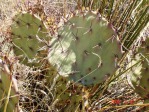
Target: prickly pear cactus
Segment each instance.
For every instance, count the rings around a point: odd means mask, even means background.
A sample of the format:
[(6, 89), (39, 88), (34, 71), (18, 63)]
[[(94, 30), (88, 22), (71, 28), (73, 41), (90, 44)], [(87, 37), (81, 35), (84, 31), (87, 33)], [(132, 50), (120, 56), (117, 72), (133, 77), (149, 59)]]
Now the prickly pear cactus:
[[(138, 48), (138, 53), (135, 57), (135, 60), (132, 60), (131, 65), (137, 64), (133, 67), (132, 68), (130, 72), (130, 74), (128, 74), (128, 81), (133, 88), (135, 92), (139, 94), (145, 101), (146, 102), (148, 102), (149, 100), (149, 39), (148, 37), (144, 43), (143, 41), (143, 43), (139, 49)], [(144, 108), (145, 110), (149, 110), (149, 108), (146, 107), (146, 109)], [(143, 61), (139, 61), (142, 59), (143, 59)]]
[[(18, 107), (17, 107), (19, 100), (19, 96), (17, 92), (14, 88), (14, 84), (13, 86), (11, 85), (12, 81), (12, 79), (10, 75), (11, 74), (9, 74), (5, 71), (4, 70), (0, 70), (0, 111), (3, 112), (4, 110), (7, 111), (8, 112), (12, 112), (17, 111)], [(8, 98), (7, 100), (8, 95), (10, 90), (9, 100)], [(8, 99), (8, 103), (8, 104), (5, 102), (7, 102)], [(6, 107), (6, 104), (8, 105)], [(6, 110), (4, 109), (6, 108)]]
[(58, 100), (56, 104), (56, 108), (57, 106), (59, 110), (64, 111), (74, 112), (74, 110), (77, 110), (77, 112), (80, 108), (77, 107), (79, 106), (81, 101), (82, 101), (82, 97), (81, 90), (82, 89), (79, 85), (75, 85), (71, 86), (69, 86), (73, 84), (69, 82), (65, 77), (59, 76), (56, 82), (56, 87), (55, 85), (56, 91), (54, 92), (55, 94), (55, 101), (56, 99)]
[(39, 59), (44, 58), (46, 56), (45, 49), (44, 47), (48, 44), (47, 41), (51, 38), (48, 38), (46, 26), (43, 24), (42, 20), (41, 20), (34, 15), (33, 15), (29, 13), (24, 12), (15, 16), (13, 20), (14, 20), (13, 24), (11, 25), (11, 29), (12, 41), (14, 45), (14, 52), (17, 56), (21, 56), (21, 60), (23, 64), (30, 65), (30, 66), (35, 65), (39, 66), (38, 63), (39, 63)]
[(106, 80), (107, 77), (113, 74), (114, 74), (117, 69), (117, 63), (119, 59), (120, 59), (122, 55), (121, 52), (121, 48), (114, 31), (111, 24), (109, 23), (103, 18), (99, 15), (92, 12), (88, 12), (85, 14), (79, 14), (74, 16), (64, 24), (64, 27), (59, 30), (57, 38), (53, 38), (50, 45), (49, 56), (49, 62), (54, 66), (57, 68), (59, 74), (63, 76), (69, 76), (69, 79), (74, 81), (78, 81), (80, 83), (84, 85), (90, 85), (100, 83)]
[(46, 66), (48, 67), (44, 66), (43, 67), (42, 69), (46, 69), (47, 68), (47, 70), (45, 70), (43, 74), (45, 75), (47, 85), (51, 86), (55, 80), (54, 79), (58, 76), (60, 75), (57, 75), (57, 71), (55, 67), (54, 67), (49, 64)]

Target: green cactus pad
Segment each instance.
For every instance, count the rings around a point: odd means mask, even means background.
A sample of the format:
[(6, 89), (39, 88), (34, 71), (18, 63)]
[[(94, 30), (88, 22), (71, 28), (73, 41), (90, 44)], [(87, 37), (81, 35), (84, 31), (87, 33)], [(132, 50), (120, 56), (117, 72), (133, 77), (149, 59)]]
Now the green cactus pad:
[[(45, 76), (47, 84), (48, 85), (52, 85), (54, 80), (54, 77), (55, 79), (57, 75), (57, 71), (56, 68), (50, 65), (48, 65), (47, 69), (48, 67), (48, 69), (44, 71)], [(45, 65), (43, 69), (47, 68), (45, 67)]]
[[(57, 97), (58, 96), (60, 95), (60, 98), (62, 95), (62, 100), (63, 98), (62, 94), (61, 96), (60, 94), (64, 93), (65, 95), (65, 91), (68, 89), (66, 89), (68, 85), (67, 86), (68, 80), (67, 79), (61, 76), (60, 75), (56, 81), (56, 92), (55, 92)], [(65, 96), (67, 96), (66, 94)], [(64, 97), (64, 99), (65, 99), (65, 98)]]
[(57, 69), (60, 75), (65, 76), (69, 76), (69, 79), (74, 81), (78, 81), (80, 83), (84, 85), (90, 85), (94, 84), (101, 83), (106, 80), (107, 77), (113, 74), (114, 74), (117, 69), (117, 63), (118, 59), (120, 59), (122, 55), (121, 52), (121, 48), (116, 36), (113, 30), (111, 25), (103, 18), (98, 15), (91, 12), (89, 12), (85, 14), (78, 14), (77, 16), (73, 16), (69, 21), (65, 23), (64, 27), (60, 29), (58, 33), (58, 37), (53, 39), (51, 42), (51, 46), (49, 54), (49, 62), (54, 65), (53, 66), (57, 67)]
[(42, 56), (43, 59), (45, 55), (46, 57), (46, 53), (44, 51), (44, 46), (46, 46), (47, 42), (50, 38), (49, 39), (47, 35), (47, 31), (46, 27), (40, 19), (33, 15), (29, 13), (23, 13), (16, 15), (13, 20), (14, 20), (13, 24), (11, 25), (11, 29), (12, 41), (14, 45), (14, 52), (17, 56), (21, 56), (21, 60), (23, 64), (30, 65), (30, 66), (34, 65), (35, 67), (36, 63), (38, 67), (38, 64), (39, 60)]
[[(138, 54), (135, 56), (135, 60), (132, 60), (131, 64), (133, 65), (137, 63), (139, 63), (136, 66), (132, 67), (132, 68), (129, 73), (128, 76), (128, 81), (133, 89), (134, 89), (134, 91), (140, 95), (145, 101), (145, 102), (149, 100), (149, 39), (148, 37), (144, 43), (143, 41), (143, 43), (138, 50)], [(144, 60), (140, 62), (139, 62), (142, 58)]]
[[(0, 111), (3, 112), (4, 110), (4, 106), (7, 99), (6, 100), (7, 96), (10, 86), (11, 80), (12, 82), (10, 75), (6, 73), (6, 72), (1, 70), (0, 73), (1, 80), (0, 85), (0, 101), (1, 99), (0, 104)], [(10, 96), (9, 97), (9, 101), (7, 107), (7, 112), (14, 112), (16, 109), (16, 107), (19, 101), (19, 96), (17, 92), (15, 91), (13, 87), (11, 87)]]
[(58, 101), (56, 105), (56, 106), (59, 110), (73, 112), (74, 110), (78, 110), (78, 108), (76, 107), (78, 107), (80, 102), (82, 99), (81, 89), (81, 85), (73, 85), (72, 87), (72, 83), (69, 82), (67, 78), (60, 76), (59, 76), (56, 82), (56, 86), (55, 87), (56, 91), (54, 92), (55, 94), (55, 99), (59, 100)]

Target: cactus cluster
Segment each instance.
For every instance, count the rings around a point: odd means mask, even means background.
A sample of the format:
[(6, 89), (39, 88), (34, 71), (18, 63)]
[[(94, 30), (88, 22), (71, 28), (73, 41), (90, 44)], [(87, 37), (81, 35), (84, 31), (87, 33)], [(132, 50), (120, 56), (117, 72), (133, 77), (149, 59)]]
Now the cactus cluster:
[[(15, 16), (14, 20), (14, 24), (11, 25), (12, 31), (11, 33), (12, 37), (12, 41), (14, 45), (14, 51), (15, 55), (20, 56), (20, 55), (23, 56), (19, 59), (23, 62), (23, 64), (27, 65), (31, 67), (36, 66), (42, 66), (40, 65), (44, 63), (39, 62), (37, 61), (42, 61), (42, 59), (46, 58), (47, 52), (46, 54), (46, 49), (44, 49), (44, 46), (48, 45), (48, 43), (47, 41), (51, 39), (47, 36), (47, 30), (42, 21), (33, 15), (29, 13), (22, 13)], [(52, 88), (52, 92), (53, 90), (55, 91), (54, 100), (57, 100), (58, 98), (58, 103), (56, 103), (56, 107), (63, 110), (68, 111), (68, 110), (73, 112), (74, 109), (78, 109), (76, 108), (80, 103), (80, 101), (82, 97), (80, 92), (78, 93), (73, 93), (72, 90), (72, 88), (70, 89), (69, 85), (67, 85), (69, 82), (66, 78), (61, 76), (57, 75), (57, 71), (54, 67), (49, 64), (46, 63), (44, 66), (40, 67), (41, 71), (43, 68), (42, 74), (45, 76), (46, 80), (46, 85), (50, 86), (55, 86)], [(74, 89), (73, 91), (81, 91), (80, 88), (77, 90), (73, 88)], [(56, 83), (55, 85), (53, 85), (55, 79)], [(63, 106), (64, 103), (66, 107)]]
[(81, 13), (76, 15), (71, 18), (65, 23), (64, 27), (59, 30), (57, 38), (53, 38), (51, 41), (49, 53), (49, 61), (52, 65), (56, 67), (60, 75), (64, 75), (69, 76), (70, 81), (71, 80), (76, 81), (84, 85), (92, 85), (103, 82), (109, 76), (113, 74), (114, 74), (118, 67), (118, 61), (121, 57), (122, 56), (120, 43), (118, 41), (114, 31), (110, 23), (109, 23), (103, 18), (98, 16), (100, 15), (96, 14), (92, 13), (94, 12), (88, 12), (83, 14)]
[[(35, 13), (39, 12), (38, 14), (42, 16), (44, 12), (44, 8), (42, 4), (42, 10), (35, 11), (22, 12), (17, 15), (13, 18), (13, 23), (11, 26), (11, 32), (10, 32), (12, 40), (14, 53), (22, 63), (32, 68), (36, 67), (39, 71), (34, 74), (36, 74), (35, 78), (30, 80), (30, 87), (27, 85), (30, 89), (31, 99), (34, 99), (32, 103), (28, 102), (38, 109), (46, 108), (55, 109), (54, 107), (63, 112), (85, 111), (85, 103), (88, 98), (99, 97), (98, 93), (104, 93), (108, 83), (104, 83), (108, 78), (110, 76), (115, 76), (116, 72), (119, 67), (119, 62), (123, 61), (121, 43), (128, 49), (132, 44), (135, 39), (133, 36), (136, 37), (143, 26), (137, 27), (136, 22), (132, 22), (129, 26), (126, 21), (133, 17), (131, 17), (133, 10), (129, 10), (136, 7), (137, 1), (133, 3), (129, 1), (127, 4), (132, 3), (125, 11), (123, 6), (118, 4), (124, 3), (121, 0), (118, 2), (111, 1), (111, 5), (108, 1), (102, 0), (103, 1), (95, 0), (76, 0), (78, 4), (78, 10), (82, 10), (74, 13), (68, 16), (68, 20), (64, 19), (64, 25), (60, 27), (55, 37), (51, 38), (48, 34), (47, 28), (41, 19), (36, 16)], [(137, 66), (132, 67), (129, 73), (129, 81), (135, 92), (145, 99), (145, 102), (149, 102), (149, 74), (148, 76), (149, 68), (149, 38), (147, 38), (145, 44), (144, 43), (140, 49), (139, 47), (138, 54), (135, 56), (135, 60), (130, 61), (130, 67), (135, 64)], [(16, 91), (11, 84), (12, 77), (3, 70), (1, 70), (0, 77), (0, 111), (3, 111), (5, 107), (5, 98), (9, 94), (9, 90), (11, 90), (10, 95), (11, 98), (9, 99), (7, 111), (13, 111), (18, 103), (19, 98)], [(46, 107), (37, 105), (41, 99), (43, 103), (45, 98), (45, 103), (47, 100)], [(123, 33), (121, 33), (127, 29), (127, 24), (130, 28), (131, 25), (130, 31)], [(42, 87), (46, 87), (45, 91), (38, 92)], [(91, 9), (89, 11), (83, 10), (82, 11), (83, 7)], [(103, 91), (101, 92), (99, 84), (103, 86)], [(136, 34), (136, 30), (131, 30), (135, 28), (139, 31)], [(52, 95), (46, 99), (50, 92)], [(116, 10), (121, 8), (123, 10), (121, 15), (121, 10)], [(93, 12), (93, 10), (97, 10), (98, 8), (98, 12)], [(91, 103), (94, 99), (89, 99)], [(28, 104), (23, 104), (28, 108)], [(128, 41), (130, 36), (132, 40)], [(120, 14), (121, 18), (117, 18)], [(144, 19), (139, 19), (140, 22)], [(148, 9), (146, 7), (145, 11)], [(91, 92), (87, 95), (85, 94)], [(106, 8), (104, 12), (104, 8)], [(43, 19), (47, 19), (46, 17)], [(134, 31), (134, 33), (130, 33)]]
[(31, 66), (38, 66), (41, 64), (37, 64), (45, 57), (46, 57), (46, 51), (44, 47), (49, 43), (46, 41), (50, 39), (48, 35), (46, 26), (45, 26), (41, 20), (34, 15), (26, 12), (21, 12), (23, 13), (20, 13), (13, 18), (13, 24), (11, 25), (11, 29), (12, 41), (14, 45), (14, 52), (18, 57), (19, 55), (22, 62), (22, 63)]
[(5, 63), (2, 68), (1, 70), (0, 68), (0, 111), (2, 112), (6, 111), (7, 112), (13, 112), (18, 110), (19, 95), (16, 89), (15, 90), (15, 86), (13, 82), (13, 79), (10, 73), (7, 65)]

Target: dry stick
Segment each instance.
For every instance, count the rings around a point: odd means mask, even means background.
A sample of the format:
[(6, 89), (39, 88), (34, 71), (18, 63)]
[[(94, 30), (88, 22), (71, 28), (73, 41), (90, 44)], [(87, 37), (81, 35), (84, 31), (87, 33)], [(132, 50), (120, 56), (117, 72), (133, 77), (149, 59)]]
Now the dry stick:
[(62, 1), (64, 2), (63, 5), (64, 17), (66, 16), (66, 9), (67, 11), (66, 6), (66, 0)]
[(89, 9), (90, 11), (93, 5), (93, 2), (95, 1), (91, 0), (91, 3), (89, 7)]
[(113, 106), (103, 107), (103, 109), (109, 109), (112, 108), (110, 107), (115, 108), (128, 107), (137, 106), (144, 106), (142, 107), (147, 106), (149, 106), (149, 103), (145, 103), (147, 104), (139, 104), (127, 105), (117, 106)]

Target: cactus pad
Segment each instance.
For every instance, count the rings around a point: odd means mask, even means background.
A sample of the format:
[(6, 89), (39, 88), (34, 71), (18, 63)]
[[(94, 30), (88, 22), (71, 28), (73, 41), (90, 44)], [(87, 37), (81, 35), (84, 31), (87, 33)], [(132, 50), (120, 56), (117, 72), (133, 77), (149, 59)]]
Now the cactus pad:
[(56, 93), (55, 91), (56, 95), (55, 95), (56, 97), (54, 98), (58, 99), (58, 101), (56, 105), (56, 108), (57, 106), (60, 110), (72, 112), (75, 110), (78, 110), (78, 105), (79, 107), (80, 102), (82, 99), (81, 90), (81, 86), (77, 85), (73, 85), (72, 87), (72, 85), (65, 77), (59, 76), (56, 82)]
[(24, 64), (31, 65), (31, 67), (33, 62), (35, 66), (35, 63), (39, 63), (38, 62), (41, 57), (43, 58), (45, 55), (43, 47), (47, 44), (48, 37), (47, 35), (47, 31), (46, 27), (40, 19), (33, 15), (29, 13), (22, 13), (17, 15), (13, 18), (14, 22), (11, 26), (12, 31), (11, 32), (12, 37), (12, 41), (14, 44), (14, 52), (17, 56), (21, 56), (21, 60)]
[(148, 89), (149, 85), (149, 45), (148, 47), (149, 43), (149, 37), (148, 40), (147, 38), (145, 42), (143, 42), (143, 43), (138, 50), (138, 54), (135, 56), (135, 60), (134, 60), (130, 63), (134, 63), (134, 64), (138, 62), (141, 58), (142, 59), (144, 60), (138, 64), (134, 67), (132, 69), (134, 70), (131, 70), (132, 74), (129, 78), (129, 82), (130, 82), (132, 86), (138, 94), (140, 94), (141, 97), (147, 97), (149, 94), (149, 87)]
[(114, 32), (111, 25), (103, 18), (98, 15), (91, 12), (89, 12), (85, 14), (79, 14), (74, 16), (69, 20), (65, 23), (64, 27), (60, 29), (58, 33), (58, 37), (53, 39), (51, 42), (51, 47), (49, 51), (49, 59), (50, 63), (57, 67), (59, 74), (62, 75), (69, 76), (69, 79), (76, 81), (84, 85), (90, 85), (100, 83), (107, 79), (106, 78), (112, 74), (114, 74), (117, 69), (117, 65), (118, 59), (122, 57), (120, 45)]
[[(128, 81), (133, 88), (135, 92), (139, 94), (145, 101), (145, 102), (149, 100), (149, 39), (148, 37), (144, 43), (143, 41), (143, 43), (138, 50), (138, 54), (135, 56), (135, 60), (134, 60), (130, 63), (133, 65), (137, 63), (139, 64), (135, 65), (137, 66), (132, 67), (132, 68), (129, 75), (128, 76)], [(138, 63), (138, 61), (140, 61), (140, 59), (142, 59), (144, 60), (140, 62)], [(146, 109), (148, 109), (147, 107)]]
[(7, 106), (7, 110), (5, 111), (9, 112), (13, 112), (16, 111), (18, 102), (19, 102), (19, 96), (15, 89), (12, 87), (10, 87), (12, 79), (11, 81), (11, 79), (10, 74), (9, 74), (2, 70), (0, 70), (0, 110), (1, 112), (4, 111), (5, 103), (7, 99), (8, 91), (9, 93), (9, 88), (11, 89), (10, 92), (9, 101)]

